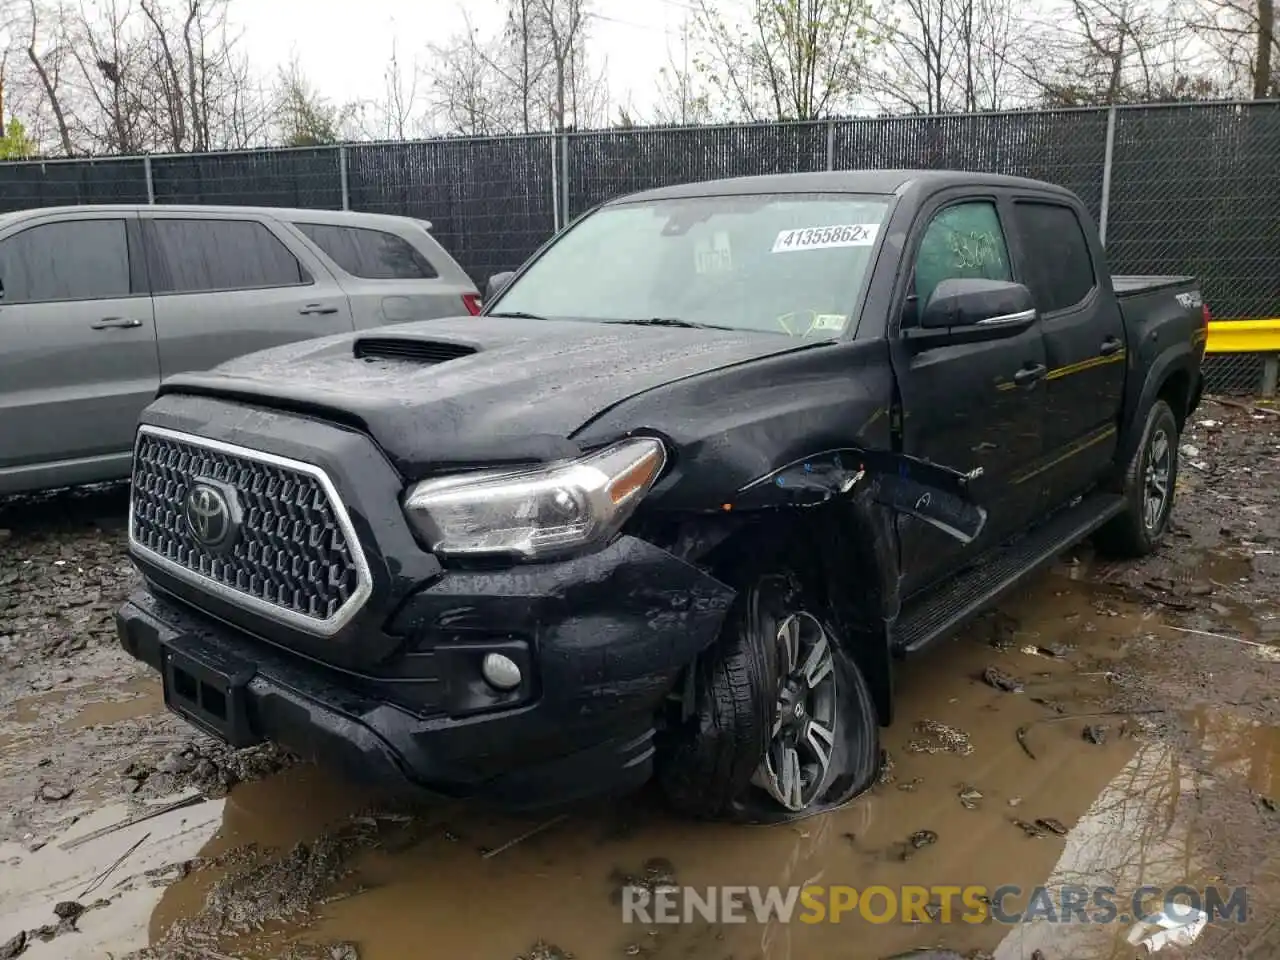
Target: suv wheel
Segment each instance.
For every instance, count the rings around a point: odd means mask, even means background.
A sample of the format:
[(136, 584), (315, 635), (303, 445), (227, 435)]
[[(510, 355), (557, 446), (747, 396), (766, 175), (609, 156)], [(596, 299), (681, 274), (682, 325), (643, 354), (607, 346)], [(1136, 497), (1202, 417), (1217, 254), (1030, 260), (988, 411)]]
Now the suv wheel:
[(1156, 400), (1148, 413), (1141, 442), (1124, 475), (1123, 492), (1127, 502), (1127, 510), (1099, 530), (1095, 539), (1099, 548), (1109, 555), (1121, 557), (1141, 557), (1153, 551), (1167, 530), (1174, 500), (1178, 468), (1179, 423), (1165, 400)]
[(659, 758), (659, 776), (668, 798), (679, 810), (696, 816), (765, 822), (803, 817), (846, 801), (873, 781), (879, 760), (878, 723), (868, 686), (824, 615), (823, 607), (809, 599), (792, 572), (780, 571), (756, 577), (740, 594), (716, 644), (701, 658), (697, 668), (694, 716), (670, 731)]

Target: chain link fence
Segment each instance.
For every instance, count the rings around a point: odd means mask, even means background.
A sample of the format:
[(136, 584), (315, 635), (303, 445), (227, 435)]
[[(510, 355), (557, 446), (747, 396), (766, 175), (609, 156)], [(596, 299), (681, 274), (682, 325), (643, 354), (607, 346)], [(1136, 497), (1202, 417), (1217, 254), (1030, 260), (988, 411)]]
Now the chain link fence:
[[(431, 220), (434, 233), (478, 282), (501, 270), (514, 269), (568, 221), (613, 196), (646, 188), (730, 176), (863, 168), (949, 168), (1026, 176), (1061, 184), (1080, 195), (1100, 223), (1113, 273), (1188, 274), (1199, 277), (1215, 316), (1222, 320), (1280, 317), (1280, 102), (1172, 105), (704, 127), (636, 129), (521, 137), (439, 140), (136, 158), (0, 163), (0, 211), (80, 203), (164, 203), (293, 206), (395, 213)], [(1260, 354), (1218, 354), (1205, 362), (1209, 389), (1220, 392), (1257, 393), (1266, 360)]]

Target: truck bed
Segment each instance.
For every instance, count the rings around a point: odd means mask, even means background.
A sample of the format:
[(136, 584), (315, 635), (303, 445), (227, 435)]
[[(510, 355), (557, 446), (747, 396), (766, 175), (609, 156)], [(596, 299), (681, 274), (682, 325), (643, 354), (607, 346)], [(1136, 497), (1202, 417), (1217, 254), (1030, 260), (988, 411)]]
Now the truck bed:
[(1174, 287), (1186, 284), (1194, 284), (1194, 278), (1189, 276), (1159, 275), (1113, 275), (1112, 280), (1113, 288), (1117, 298), (1123, 299), (1167, 287)]

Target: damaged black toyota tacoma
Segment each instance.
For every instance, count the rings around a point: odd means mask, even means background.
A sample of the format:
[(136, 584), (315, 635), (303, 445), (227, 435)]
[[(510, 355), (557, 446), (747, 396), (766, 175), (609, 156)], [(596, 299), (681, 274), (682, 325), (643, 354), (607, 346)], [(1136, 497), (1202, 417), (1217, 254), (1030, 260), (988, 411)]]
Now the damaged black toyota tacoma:
[(798, 818), (848, 802), (876, 778), (880, 727), (892, 721), (895, 662), (948, 634), (1067, 547), (1090, 536), (1110, 555), (1144, 555), (1165, 533), (1176, 487), (1179, 431), (1198, 402), (1209, 313), (1192, 278), (1111, 276), (1088, 210), (1067, 190), (1030, 180), (954, 172), (877, 171), (769, 176), (675, 186), (609, 201), (579, 219), (514, 274), (495, 277), (482, 315), (401, 325), (277, 348), (164, 382), (137, 431), (129, 521), (130, 551), (146, 583), (118, 612), (123, 647), (162, 673), (166, 704), (197, 727), (239, 746), (267, 739), (360, 776), (522, 809), (630, 790), (655, 776), (675, 807), (693, 815), (765, 822)]

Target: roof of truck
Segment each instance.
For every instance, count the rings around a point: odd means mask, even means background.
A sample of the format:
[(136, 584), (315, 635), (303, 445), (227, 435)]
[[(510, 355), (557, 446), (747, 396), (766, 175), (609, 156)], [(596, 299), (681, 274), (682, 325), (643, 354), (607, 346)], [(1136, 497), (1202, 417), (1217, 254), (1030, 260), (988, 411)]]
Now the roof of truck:
[(947, 170), (850, 170), (823, 172), (774, 174), (731, 178), (681, 184), (653, 189), (617, 198), (613, 202), (707, 196), (782, 193), (847, 193), (888, 195), (899, 193), (915, 185), (935, 190), (953, 186), (980, 186), (1009, 187), (1069, 193), (1066, 189), (1046, 182), (1019, 177), (969, 171)]

